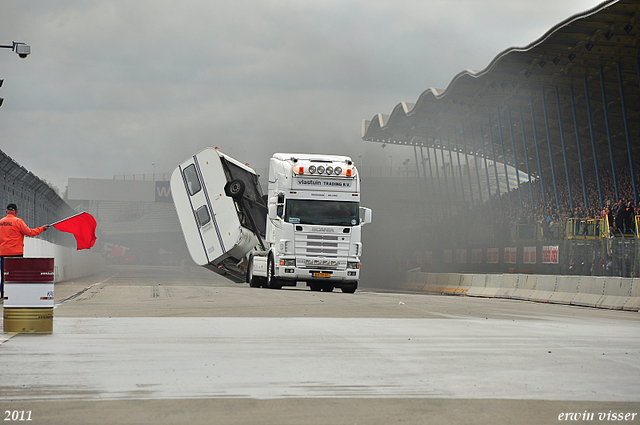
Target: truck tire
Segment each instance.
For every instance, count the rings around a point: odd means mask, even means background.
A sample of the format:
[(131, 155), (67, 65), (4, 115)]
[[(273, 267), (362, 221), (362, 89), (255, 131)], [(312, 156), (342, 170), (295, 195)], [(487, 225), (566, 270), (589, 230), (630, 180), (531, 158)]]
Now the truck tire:
[(261, 279), (258, 277), (253, 275), (253, 257), (250, 257), (247, 270), (247, 283), (249, 283), (249, 286), (253, 288), (260, 288), (262, 285)]
[(270, 255), (268, 258), (267, 269), (267, 285), (269, 289), (282, 289), (282, 284), (279, 279), (275, 277), (275, 269), (273, 256)]
[(324, 284), (322, 287), (322, 291), (325, 292), (333, 292), (334, 288), (335, 287), (331, 284)]
[(354, 283), (348, 284), (344, 284), (341, 288), (342, 292), (344, 293), (348, 293), (352, 294), (355, 293), (356, 290), (358, 285), (358, 281)]
[(322, 287), (322, 284), (318, 283), (312, 283), (314, 282), (310, 283), (309, 284), (310, 290), (313, 291), (317, 292), (321, 291)]
[(240, 199), (244, 193), (245, 189), (245, 185), (243, 181), (236, 179), (225, 184), (224, 191), (226, 195), (235, 199)]

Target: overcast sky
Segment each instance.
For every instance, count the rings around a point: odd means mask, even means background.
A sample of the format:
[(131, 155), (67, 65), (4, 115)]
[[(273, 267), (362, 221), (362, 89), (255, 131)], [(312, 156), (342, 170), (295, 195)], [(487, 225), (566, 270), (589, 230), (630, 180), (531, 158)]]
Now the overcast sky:
[(86, 1), (72, 0), (0, 0), (0, 45), (22, 40), (31, 46), (32, 55), (22, 60), (9, 49), (0, 49), (0, 78), (5, 79), (0, 95), (5, 100), (0, 110), (0, 149), (30, 171), (64, 191), (68, 177), (111, 178), (115, 175), (153, 173), (170, 172), (183, 160), (207, 146), (219, 146), (222, 151), (257, 168), (264, 168), (273, 151), (348, 154), (367, 165), (387, 165), (413, 156), (413, 151), (391, 146), (382, 151), (380, 145), (361, 141), (361, 122), (380, 112), (387, 114), (401, 101), (414, 102), (427, 87), (445, 88), (456, 74), (465, 69), (483, 70), (502, 49), (531, 43), (560, 21), (599, 4), (599, 0), (187, 0)]

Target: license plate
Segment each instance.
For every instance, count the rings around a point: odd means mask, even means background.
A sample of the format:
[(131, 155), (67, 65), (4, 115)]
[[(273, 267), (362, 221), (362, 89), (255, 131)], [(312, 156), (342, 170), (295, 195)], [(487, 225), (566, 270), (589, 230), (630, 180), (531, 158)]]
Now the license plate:
[(312, 273), (312, 276), (315, 277), (329, 278), (332, 275), (329, 273), (319, 273), (315, 272), (317, 273)]

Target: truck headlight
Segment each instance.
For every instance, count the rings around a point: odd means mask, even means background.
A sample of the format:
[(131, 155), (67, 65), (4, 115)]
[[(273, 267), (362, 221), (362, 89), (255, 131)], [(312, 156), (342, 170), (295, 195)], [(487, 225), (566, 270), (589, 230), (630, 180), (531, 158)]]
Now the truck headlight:
[(280, 260), (280, 265), (282, 266), (291, 267), (295, 267), (296, 264), (295, 259), (284, 259)]
[(360, 263), (358, 262), (347, 262), (347, 268), (350, 269), (359, 269), (360, 267)]
[(309, 171), (312, 175), (313, 174), (316, 172), (316, 166), (313, 165), (309, 167)]

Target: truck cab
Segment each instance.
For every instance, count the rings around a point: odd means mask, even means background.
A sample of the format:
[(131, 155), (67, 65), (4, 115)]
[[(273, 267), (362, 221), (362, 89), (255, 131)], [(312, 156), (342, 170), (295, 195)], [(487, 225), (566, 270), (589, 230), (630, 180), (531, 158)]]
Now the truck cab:
[(313, 290), (331, 291), (338, 286), (345, 292), (355, 292), (358, 284), (362, 250), (361, 233), (362, 225), (371, 221), (371, 210), (360, 206), (360, 179), (353, 161), (347, 156), (275, 153), (270, 161), (268, 191), (268, 219), (266, 225), (266, 241), (270, 248), (266, 257), (252, 258), (251, 263), (260, 265), (252, 270), (256, 276), (266, 278), (267, 287), (277, 288), (303, 281)]

